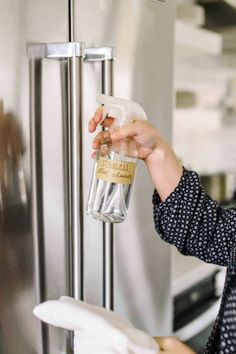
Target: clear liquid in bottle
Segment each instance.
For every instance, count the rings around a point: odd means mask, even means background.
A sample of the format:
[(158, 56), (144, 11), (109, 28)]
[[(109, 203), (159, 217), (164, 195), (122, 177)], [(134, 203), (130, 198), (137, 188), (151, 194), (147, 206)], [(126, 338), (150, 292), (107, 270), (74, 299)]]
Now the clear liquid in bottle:
[(106, 154), (98, 152), (93, 172), (87, 206), (87, 214), (100, 221), (112, 223), (118, 223), (124, 221), (127, 215), (132, 189), (136, 165), (138, 160), (137, 158), (124, 155), (117, 152), (110, 151)]

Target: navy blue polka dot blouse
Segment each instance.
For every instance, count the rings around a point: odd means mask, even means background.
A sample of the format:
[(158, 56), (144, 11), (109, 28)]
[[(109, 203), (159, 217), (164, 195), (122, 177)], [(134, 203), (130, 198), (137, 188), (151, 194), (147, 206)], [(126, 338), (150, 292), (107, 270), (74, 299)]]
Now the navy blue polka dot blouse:
[(153, 197), (155, 228), (163, 240), (175, 246), (182, 254), (195, 256), (206, 262), (228, 267), (223, 295), (220, 310), (215, 322), (213, 329), (205, 349), (205, 354), (221, 354), (232, 353), (236, 354), (236, 208), (225, 209), (220, 206), (207, 195), (202, 188), (197, 173), (184, 169), (181, 180), (176, 188), (166, 200), (165, 202), (161, 202), (160, 197), (155, 190)]

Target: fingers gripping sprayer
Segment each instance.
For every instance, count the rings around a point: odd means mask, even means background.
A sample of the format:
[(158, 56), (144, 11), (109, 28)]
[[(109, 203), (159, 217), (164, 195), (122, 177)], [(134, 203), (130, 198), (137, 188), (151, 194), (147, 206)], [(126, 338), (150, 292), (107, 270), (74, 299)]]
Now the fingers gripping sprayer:
[[(117, 223), (124, 221), (126, 217), (130, 199), (135, 173), (136, 166), (138, 161), (137, 146), (132, 138), (125, 138), (116, 142), (111, 145), (103, 144), (97, 154), (90, 189), (87, 207), (87, 213), (96, 219), (104, 222)], [(134, 102), (106, 95), (98, 95), (97, 101), (104, 106), (103, 115), (103, 120), (108, 116), (114, 118), (113, 122), (111, 126), (113, 130), (138, 120), (145, 121), (147, 117), (142, 107), (138, 104)]]

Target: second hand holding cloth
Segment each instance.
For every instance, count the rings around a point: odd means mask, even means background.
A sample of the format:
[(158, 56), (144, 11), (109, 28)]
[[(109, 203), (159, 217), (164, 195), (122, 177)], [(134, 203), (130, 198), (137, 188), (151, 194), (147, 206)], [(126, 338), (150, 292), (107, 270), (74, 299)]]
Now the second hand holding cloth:
[(68, 297), (63, 296), (58, 300), (53, 300), (47, 301), (35, 307), (34, 314), (42, 321), (57, 327), (63, 328), (74, 332), (74, 353), (77, 354), (150, 354), (156, 354), (160, 352), (157, 344), (153, 338), (144, 332), (135, 328), (130, 322), (113, 312), (94, 305)]

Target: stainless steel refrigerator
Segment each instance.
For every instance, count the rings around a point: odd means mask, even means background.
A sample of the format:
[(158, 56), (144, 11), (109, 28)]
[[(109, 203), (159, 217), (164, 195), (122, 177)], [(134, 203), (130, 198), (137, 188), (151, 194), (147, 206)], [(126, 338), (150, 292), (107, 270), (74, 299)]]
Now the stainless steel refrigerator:
[(172, 325), (170, 283), (170, 248), (159, 239), (154, 229), (152, 214), (152, 196), (153, 186), (143, 163), (140, 162), (127, 221), (114, 227), (94, 220), (86, 215), (86, 202), (94, 160), (90, 158), (92, 137), (87, 130), (87, 123), (97, 106), (96, 97), (97, 93), (106, 93), (137, 101), (144, 107), (151, 123), (158, 127), (170, 142), (171, 136), (172, 114), (172, 98), (174, 5), (172, 0), (0, 0), (0, 114), (0, 336), (0, 354), (53, 354), (72, 353), (70, 334), (65, 331), (42, 326), (31, 314), (35, 303), (67, 294), (95, 304), (111, 308), (132, 321), (134, 325), (154, 335), (170, 334)]

